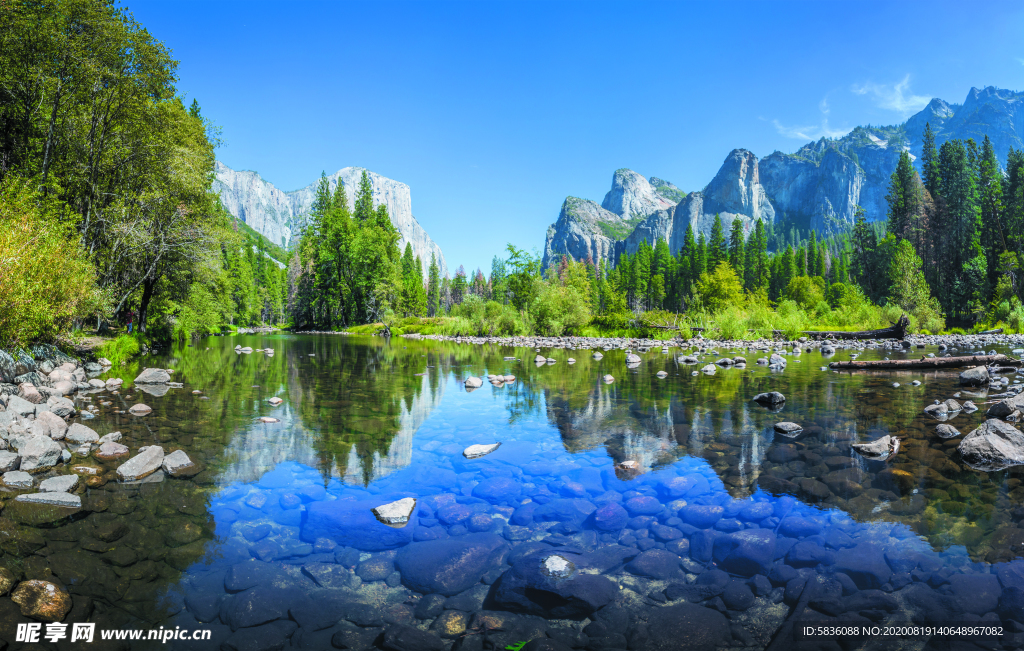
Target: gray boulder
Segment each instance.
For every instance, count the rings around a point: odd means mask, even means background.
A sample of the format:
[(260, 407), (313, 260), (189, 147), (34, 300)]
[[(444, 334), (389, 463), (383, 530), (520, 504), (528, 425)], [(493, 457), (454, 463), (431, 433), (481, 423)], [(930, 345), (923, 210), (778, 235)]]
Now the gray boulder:
[(169, 373), (166, 370), (158, 368), (147, 368), (134, 380), (135, 384), (165, 384), (169, 382), (171, 378)]
[(1024, 464), (1024, 434), (1006, 422), (996, 419), (989, 419), (979, 427), (967, 435), (961, 442), (958, 448), (962, 458), (968, 465), (977, 470), (988, 471), (1000, 470), (1010, 466)]
[(7, 405), (7, 410), (23, 417), (35, 414), (36, 409), (36, 405), (19, 396), (10, 396)]
[(886, 435), (872, 442), (853, 444), (851, 447), (863, 456), (871, 458), (886, 458), (893, 450), (894, 445), (898, 445), (890, 435)]
[[(164, 458), (164, 452), (162, 446), (147, 446), (139, 449), (139, 453), (117, 468), (118, 477), (123, 481), (132, 481), (146, 477), (161, 468)], [(119, 445), (114, 443), (104, 445)]]
[(774, 424), (774, 431), (784, 436), (791, 437), (789, 438), (795, 437), (801, 433), (804, 429), (799, 425), (792, 422), (785, 421)]
[(27, 472), (40, 472), (56, 465), (61, 457), (61, 447), (54, 441), (47, 437), (35, 436), (30, 438), (20, 446), (18, 451), (21, 456), (20, 470)]
[(76, 410), (72, 401), (63, 397), (52, 397), (47, 400), (47, 406), (50, 412), (61, 418), (67, 418), (75, 414)]
[(763, 405), (772, 407), (780, 405), (784, 403), (786, 399), (784, 395), (776, 391), (761, 393), (754, 396), (753, 400), (758, 403)]
[(636, 364), (640, 364), (642, 360), (638, 355), (630, 353), (626, 355), (626, 364), (629, 365)]
[(961, 432), (951, 425), (944, 423), (940, 423), (935, 429), (937, 435), (945, 439), (953, 438), (961, 435)]
[(987, 417), (1005, 419), (1016, 411), (1024, 411), (1024, 394), (1005, 399), (991, 406), (986, 413)]
[(173, 477), (194, 465), (192, 461), (183, 450), (177, 450), (163, 457), (162, 466), (163, 470)]
[(18, 469), (20, 462), (20, 455), (7, 451), (0, 451), (0, 473), (4, 473)]
[(72, 443), (80, 445), (83, 444), (96, 444), (99, 440), (99, 435), (92, 429), (79, 423), (73, 423), (67, 430), (65, 436), (66, 440)]
[(979, 366), (961, 372), (959, 376), (959, 381), (961, 385), (970, 386), (980, 386), (988, 383), (990, 378), (988, 370), (985, 366)]
[(36, 424), (42, 426), (45, 430), (46, 435), (55, 440), (60, 440), (64, 438), (68, 428), (67, 423), (60, 417), (55, 414), (51, 411), (42, 411), (37, 414)]
[(15, 499), (19, 502), (33, 503), (71, 508), (81, 508), (81, 498), (77, 495), (70, 494), (65, 492), (42, 492), (40, 493), (19, 495)]
[(468, 389), (473, 389), (478, 388), (482, 386), (482, 379), (478, 377), (472, 376), (465, 379), (465, 387)]
[(61, 475), (43, 480), (39, 485), (39, 492), (50, 492), (67, 493), (72, 491), (77, 487), (79, 480), (78, 475), (72, 474), (70, 475)]
[(4, 485), (14, 488), (31, 488), (33, 481), (31, 475), (23, 471), (7, 471), (2, 477)]

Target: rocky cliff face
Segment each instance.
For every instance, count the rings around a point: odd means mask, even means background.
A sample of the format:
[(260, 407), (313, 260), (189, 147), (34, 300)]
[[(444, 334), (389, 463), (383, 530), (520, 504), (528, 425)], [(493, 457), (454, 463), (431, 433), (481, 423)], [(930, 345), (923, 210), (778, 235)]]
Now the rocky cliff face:
[[(253, 171), (235, 171), (218, 161), (215, 167), (216, 178), (213, 188), (228, 211), (274, 242), (286, 248), (305, 226), (314, 199), (318, 181), (298, 190), (283, 192)], [(414, 254), (421, 258), (425, 277), (433, 253), (443, 275), (448, 273), (446, 262), (440, 248), (432, 240), (413, 215), (411, 207), (411, 193), (407, 185), (368, 171), (374, 207), (386, 205), (392, 222), (400, 234), (399, 247), (404, 250), (406, 242), (410, 243)], [(340, 181), (345, 189), (350, 208), (354, 207), (355, 193), (364, 168), (346, 167), (327, 177), (333, 192)]]
[[(545, 263), (566, 252), (578, 260), (577, 251), (585, 251), (596, 260), (595, 251), (608, 251), (603, 258), (613, 264), (622, 252), (634, 253), (642, 241), (666, 240), (674, 254), (681, 248), (687, 227), (708, 235), (716, 213), (727, 224), (739, 216), (748, 234), (756, 221), (792, 223), (803, 230), (812, 228), (823, 234), (852, 227), (858, 206), (864, 209), (869, 222), (887, 218), (886, 196), (889, 179), (903, 151), (909, 151), (919, 169), (924, 127), (929, 122), (936, 135), (937, 147), (947, 140), (973, 138), (979, 143), (988, 135), (1003, 166), (1010, 147), (1024, 148), (1024, 93), (990, 87), (982, 89), (972, 88), (963, 104), (950, 104), (937, 98), (903, 124), (886, 127), (858, 127), (842, 138), (808, 143), (792, 154), (775, 152), (759, 161), (749, 150), (735, 149), (729, 154), (716, 176), (703, 191), (684, 196), (675, 186), (654, 178), (649, 181), (629, 170), (618, 170), (601, 207), (622, 220), (612, 227), (612, 219), (605, 216), (600, 234), (562, 211), (558, 221), (548, 229)], [(633, 228), (627, 235), (620, 232), (626, 227)]]
[(639, 174), (629, 169), (619, 169), (613, 175), (611, 190), (605, 195), (601, 207), (610, 212), (625, 218), (645, 217), (650, 214), (670, 207), (676, 203), (663, 198), (648, 180)]
[(546, 269), (553, 261), (553, 256), (566, 253), (576, 260), (591, 260), (597, 263), (601, 261), (614, 262), (615, 256), (615, 240), (604, 231), (614, 232), (615, 228), (621, 228), (627, 223), (620, 216), (605, 209), (592, 201), (569, 196), (564, 202), (557, 221), (548, 229), (542, 265)]

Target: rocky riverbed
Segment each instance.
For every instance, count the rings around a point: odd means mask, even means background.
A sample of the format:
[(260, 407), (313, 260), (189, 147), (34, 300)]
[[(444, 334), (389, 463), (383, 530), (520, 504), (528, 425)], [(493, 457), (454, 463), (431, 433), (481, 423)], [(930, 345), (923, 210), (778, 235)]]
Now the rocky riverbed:
[[(1013, 398), (1021, 376), (1013, 370), (989, 373), (981, 383), (962, 384), (958, 371), (855, 373), (827, 370), (830, 359), (901, 357), (906, 349), (863, 342), (687, 342), (685, 346), (631, 340), (599, 345), (573, 339), (530, 340), (518, 348), (484, 340), (482, 346), (393, 338), (274, 335), (211, 339), (174, 350), (121, 374), (122, 385), (77, 391), (67, 433), (92, 445), (105, 437), (128, 448), (140, 468), (166, 462), (179, 449), (196, 467), (177, 478), (162, 468), (138, 480), (123, 459), (78, 461), (98, 470), (65, 490), (83, 501), (75, 516), (29, 510), (10, 486), (0, 515), (1, 585), (27, 585), (18, 598), (0, 597), (0, 638), (19, 622), (46, 621), (43, 610), (24, 611), (40, 580), (60, 591), (49, 612), (70, 606), (62, 621), (97, 621), (100, 625), (210, 629), (211, 640), (156, 646), (186, 649), (412, 649), (649, 650), (804, 647), (791, 639), (794, 624), (968, 624), (1004, 627), (984, 648), (1018, 648), (1011, 637), (1024, 629), (1024, 464), (982, 470), (971, 466), (959, 447), (993, 419), (1011, 442), (1016, 424), (988, 411)], [(1013, 355), (1016, 340), (972, 339), (910, 342), (914, 356), (995, 350)], [(140, 418), (127, 413), (143, 396), (152, 412)], [(947, 408), (939, 419), (923, 411), (937, 401)], [(867, 639), (839, 648), (874, 648)]]

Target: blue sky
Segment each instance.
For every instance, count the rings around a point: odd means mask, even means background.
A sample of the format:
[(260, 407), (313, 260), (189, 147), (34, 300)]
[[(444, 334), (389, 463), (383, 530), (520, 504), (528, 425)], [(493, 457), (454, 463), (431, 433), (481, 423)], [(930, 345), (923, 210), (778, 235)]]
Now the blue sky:
[(344, 166), (362, 166), (411, 186), (414, 215), (443, 250), (450, 267), (486, 268), (507, 243), (539, 251), (566, 195), (602, 200), (616, 168), (626, 167), (673, 182), (686, 191), (699, 190), (711, 179), (730, 150), (743, 146), (761, 158), (775, 150), (791, 152), (812, 138), (841, 135), (859, 124), (899, 124), (934, 96), (959, 104), (973, 85), (1024, 90), (1024, 2), (921, 2), (436, 2), (126, 1), (129, 10), (180, 59), (179, 89), (222, 129), (224, 144), (217, 157), (232, 168), (255, 170), (282, 190), (294, 190)]

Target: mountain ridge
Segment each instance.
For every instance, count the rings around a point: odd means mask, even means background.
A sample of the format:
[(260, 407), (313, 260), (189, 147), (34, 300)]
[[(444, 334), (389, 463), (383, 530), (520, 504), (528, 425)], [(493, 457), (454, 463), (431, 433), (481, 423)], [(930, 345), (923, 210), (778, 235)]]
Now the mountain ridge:
[(563, 210), (547, 232), (543, 260), (545, 268), (562, 253), (581, 259), (573, 252), (585, 252), (612, 265), (623, 252), (634, 253), (642, 240), (665, 239), (674, 255), (681, 248), (687, 226), (708, 235), (716, 213), (727, 223), (739, 216), (748, 234), (757, 220), (771, 224), (782, 220), (823, 234), (851, 227), (858, 207), (864, 208), (868, 221), (886, 220), (888, 182), (902, 151), (909, 151), (919, 172), (924, 126), (930, 122), (938, 146), (950, 139), (974, 138), (980, 144), (986, 133), (992, 141), (1001, 165), (1005, 166), (1009, 147), (1024, 148), (1024, 92), (989, 87), (971, 89), (962, 104), (952, 104), (935, 97), (920, 111), (898, 125), (883, 126), (858, 126), (840, 138), (811, 141), (789, 154), (777, 150), (760, 159), (744, 148), (733, 149), (708, 185), (667, 206), (657, 206), (650, 196), (654, 184), (632, 170), (621, 169), (614, 172), (612, 186), (600, 207), (613, 217), (605, 215), (598, 221), (608, 224), (641, 217), (631, 231), (619, 239), (607, 235), (618, 231), (603, 228), (600, 241), (585, 242), (588, 229), (573, 223), (573, 215)]
[[(212, 189), (219, 195), (226, 210), (275, 244), (287, 248), (293, 238), (301, 234), (311, 209), (319, 180), (296, 190), (282, 191), (253, 170), (234, 170), (218, 160), (215, 164), (215, 178)], [(355, 195), (363, 170), (368, 174), (374, 208), (386, 204), (390, 218), (400, 235), (399, 248), (404, 249), (406, 242), (411, 245), (415, 256), (420, 256), (425, 278), (429, 268), (431, 253), (435, 255), (442, 278), (448, 273), (446, 261), (440, 248), (429, 236), (413, 215), (411, 207), (411, 192), (408, 185), (382, 176), (362, 167), (343, 167), (327, 177), (331, 192), (335, 190), (339, 182), (344, 186), (350, 208), (354, 207)]]

